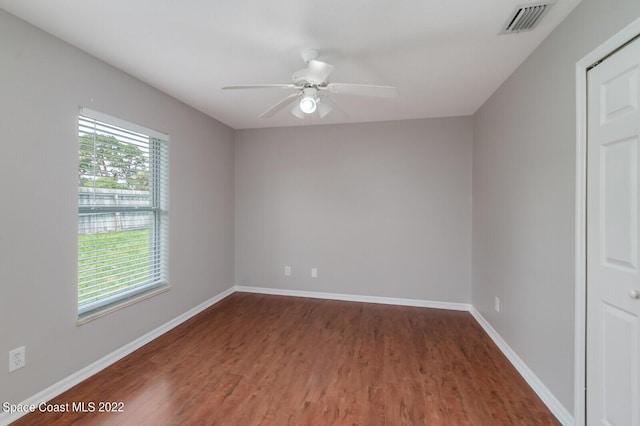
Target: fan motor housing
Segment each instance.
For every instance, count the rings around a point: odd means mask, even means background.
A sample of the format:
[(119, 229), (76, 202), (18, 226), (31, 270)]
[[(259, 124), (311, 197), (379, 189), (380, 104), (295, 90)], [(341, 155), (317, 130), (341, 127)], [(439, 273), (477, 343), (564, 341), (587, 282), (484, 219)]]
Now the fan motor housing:
[(292, 75), (292, 80), (294, 84), (298, 85), (301, 83), (307, 84), (308, 83), (312, 83), (309, 81), (310, 75), (309, 77), (310, 72), (309, 69), (305, 68), (297, 71)]

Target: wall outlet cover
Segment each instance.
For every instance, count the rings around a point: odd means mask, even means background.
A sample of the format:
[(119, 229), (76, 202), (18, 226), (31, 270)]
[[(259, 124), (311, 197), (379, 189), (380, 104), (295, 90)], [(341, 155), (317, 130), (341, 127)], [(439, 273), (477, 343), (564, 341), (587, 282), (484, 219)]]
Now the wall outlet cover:
[(26, 351), (24, 346), (11, 350), (9, 353), (9, 372), (12, 372), (16, 370), (24, 367), (26, 363)]

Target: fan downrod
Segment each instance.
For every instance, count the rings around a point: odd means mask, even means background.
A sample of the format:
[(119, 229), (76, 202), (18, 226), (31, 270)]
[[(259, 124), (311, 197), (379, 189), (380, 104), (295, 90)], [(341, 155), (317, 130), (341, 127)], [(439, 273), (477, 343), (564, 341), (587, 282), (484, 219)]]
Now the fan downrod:
[(312, 49), (303, 49), (301, 53), (301, 56), (304, 62), (308, 64), (311, 60), (316, 60), (318, 56), (318, 52), (316, 50)]

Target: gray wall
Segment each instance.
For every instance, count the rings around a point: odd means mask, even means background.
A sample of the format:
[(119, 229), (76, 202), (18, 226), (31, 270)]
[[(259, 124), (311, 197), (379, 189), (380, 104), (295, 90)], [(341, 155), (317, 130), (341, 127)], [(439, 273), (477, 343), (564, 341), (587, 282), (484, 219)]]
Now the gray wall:
[[(472, 117), (402, 121), (347, 125), (333, 125), (236, 131), (235, 160), (236, 206), (236, 284), (276, 288), (466, 303), (470, 301), (471, 172)], [(293, 267), (293, 275), (285, 278), (283, 271), (285, 264)], [(318, 267), (318, 279), (310, 279), (310, 267)]]
[[(473, 181), (473, 265), (472, 303), (569, 411), (573, 412), (574, 342), (574, 253), (575, 139), (575, 66), (576, 62), (640, 15), (640, 0), (584, 0), (569, 16), (492, 96), (474, 116)], [(497, 314), (493, 308), (495, 295), (501, 299), (501, 311)]]
[[(203, 302), (233, 285), (233, 130), (127, 75), (5, 13), (0, 10), (0, 174), (2, 185), (0, 222), (0, 362), (0, 401), (20, 402)], [(77, 113), (80, 105), (170, 134), (171, 199), (170, 270), (171, 291), (131, 306), (81, 326), (76, 326), (77, 144)], [(26, 344), (27, 367), (8, 375), (6, 365), (7, 351)]]

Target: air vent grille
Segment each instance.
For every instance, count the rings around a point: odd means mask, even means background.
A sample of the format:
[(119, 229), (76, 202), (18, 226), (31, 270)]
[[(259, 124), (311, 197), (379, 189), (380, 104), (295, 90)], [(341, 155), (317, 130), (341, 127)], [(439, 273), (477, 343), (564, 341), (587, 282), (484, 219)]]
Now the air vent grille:
[(546, 2), (519, 6), (513, 11), (500, 34), (517, 33), (534, 29), (548, 11), (555, 1), (548, 1)]

